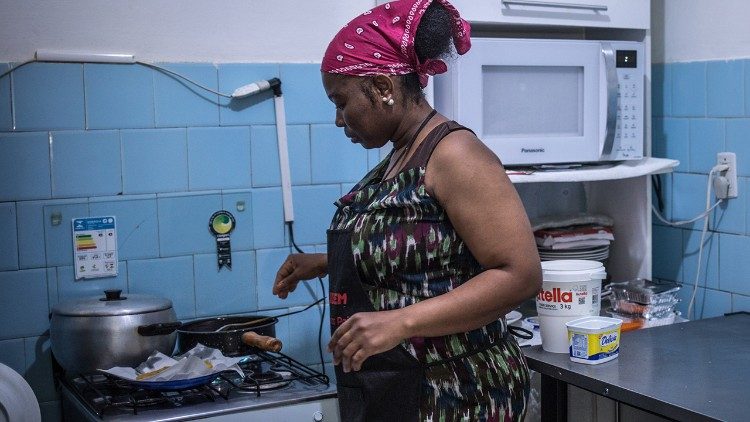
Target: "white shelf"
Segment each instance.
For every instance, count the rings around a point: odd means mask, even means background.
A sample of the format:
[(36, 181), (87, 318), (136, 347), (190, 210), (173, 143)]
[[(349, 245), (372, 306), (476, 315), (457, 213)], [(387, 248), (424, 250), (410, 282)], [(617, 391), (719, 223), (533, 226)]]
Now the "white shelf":
[(531, 172), (527, 174), (519, 174), (514, 170), (507, 170), (510, 180), (514, 183), (564, 182), (580, 182), (624, 179), (654, 174), (669, 173), (680, 163), (676, 160), (650, 157), (646, 157), (640, 160), (626, 161), (617, 164), (599, 165), (568, 170), (540, 170)]

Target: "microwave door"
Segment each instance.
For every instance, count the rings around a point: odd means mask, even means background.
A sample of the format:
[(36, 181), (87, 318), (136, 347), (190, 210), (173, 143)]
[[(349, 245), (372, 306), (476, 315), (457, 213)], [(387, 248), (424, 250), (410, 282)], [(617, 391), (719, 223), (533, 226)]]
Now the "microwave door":
[(599, 89), (601, 44), (597, 42), (576, 40), (476, 39), (471, 51), (458, 61), (451, 100), (454, 118), (477, 132), (480, 139), (494, 151), (505, 165), (518, 165), (598, 161), (601, 154), (599, 139), (600, 101)]

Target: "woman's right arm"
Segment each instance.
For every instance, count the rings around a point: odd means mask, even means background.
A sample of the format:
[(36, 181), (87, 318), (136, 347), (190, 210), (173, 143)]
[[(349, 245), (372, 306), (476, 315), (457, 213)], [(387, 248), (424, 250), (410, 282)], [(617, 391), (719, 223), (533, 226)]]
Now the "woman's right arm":
[(278, 271), (274, 283), (272, 293), (282, 299), (285, 299), (289, 293), (295, 290), (299, 281), (312, 279), (316, 277), (324, 277), (327, 273), (327, 254), (321, 253), (310, 254), (304, 253), (298, 253), (289, 255)]

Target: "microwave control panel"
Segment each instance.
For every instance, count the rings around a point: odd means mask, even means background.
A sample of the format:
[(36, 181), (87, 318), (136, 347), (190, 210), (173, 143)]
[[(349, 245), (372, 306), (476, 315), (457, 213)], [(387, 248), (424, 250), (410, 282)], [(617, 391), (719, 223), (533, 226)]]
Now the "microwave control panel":
[(644, 134), (644, 93), (643, 84), (644, 74), (640, 60), (642, 56), (640, 49), (631, 49), (627, 47), (623, 49), (617, 49), (615, 55), (618, 80), (617, 93), (618, 91), (616, 127), (614, 143), (612, 154), (612, 159), (631, 159), (643, 157)]

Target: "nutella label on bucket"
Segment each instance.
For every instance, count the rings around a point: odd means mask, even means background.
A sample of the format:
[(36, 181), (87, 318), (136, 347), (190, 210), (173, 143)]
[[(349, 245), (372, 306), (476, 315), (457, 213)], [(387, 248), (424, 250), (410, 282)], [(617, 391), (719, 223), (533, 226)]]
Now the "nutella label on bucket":
[(593, 313), (594, 311), (598, 312), (598, 300), (594, 303), (594, 298), (598, 298), (599, 286), (594, 287), (591, 283), (545, 283), (542, 289), (536, 297), (537, 311), (552, 316), (557, 315), (561, 316), (568, 315), (585, 315)]

